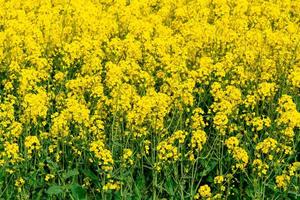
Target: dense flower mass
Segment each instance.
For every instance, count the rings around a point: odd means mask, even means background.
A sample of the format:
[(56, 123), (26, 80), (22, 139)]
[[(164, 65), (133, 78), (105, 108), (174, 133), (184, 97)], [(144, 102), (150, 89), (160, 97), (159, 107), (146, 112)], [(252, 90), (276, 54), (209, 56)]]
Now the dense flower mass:
[(0, 199), (114, 199), (299, 199), (300, 100), (300, 0), (64, 0), (0, 0)]

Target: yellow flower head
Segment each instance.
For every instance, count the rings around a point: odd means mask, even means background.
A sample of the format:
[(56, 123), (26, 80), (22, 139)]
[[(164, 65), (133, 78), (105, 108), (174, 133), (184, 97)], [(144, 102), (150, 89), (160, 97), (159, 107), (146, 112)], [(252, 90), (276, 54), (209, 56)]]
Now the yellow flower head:
[(276, 176), (276, 181), (277, 187), (282, 189), (286, 190), (288, 185), (290, 182), (290, 176), (284, 174), (282, 175)]
[(198, 191), (201, 197), (205, 198), (206, 197), (210, 197), (211, 195), (211, 189), (207, 184), (205, 185), (200, 186), (200, 189), (199, 187)]
[(27, 149), (28, 154), (32, 154), (32, 151), (35, 150), (39, 150), (41, 147), (40, 143), (37, 137), (38, 136), (27, 136), (25, 139), (25, 143), (24, 141), (25, 146)]
[(19, 188), (20, 188), (25, 184), (25, 180), (21, 177), (15, 181), (15, 186)]
[(214, 179), (214, 183), (219, 184), (223, 183), (224, 179), (224, 176), (216, 176)]

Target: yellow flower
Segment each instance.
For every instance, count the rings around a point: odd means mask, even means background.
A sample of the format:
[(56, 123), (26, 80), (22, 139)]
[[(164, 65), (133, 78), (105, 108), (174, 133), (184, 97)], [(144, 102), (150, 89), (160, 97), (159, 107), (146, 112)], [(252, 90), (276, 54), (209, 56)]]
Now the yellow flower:
[(165, 161), (174, 161), (178, 160), (180, 154), (179, 153), (177, 147), (173, 146), (173, 145), (166, 141), (163, 141), (159, 143), (157, 147), (158, 155), (159, 160), (164, 162)]
[(228, 138), (225, 142), (226, 145), (229, 150), (235, 149), (233, 148), (236, 147), (239, 145), (239, 141), (237, 137), (232, 137)]
[(252, 164), (253, 166), (253, 171), (257, 172), (258, 176), (262, 177), (260, 176), (266, 175), (269, 168), (268, 164), (264, 163), (261, 159), (255, 159)]
[(223, 183), (224, 179), (224, 176), (216, 176), (214, 179), (214, 183), (216, 184), (220, 184)]
[(19, 188), (23, 187), (24, 183), (25, 185), (25, 180), (21, 177), (15, 181), (15, 186)]
[(144, 146), (144, 150), (146, 155), (149, 155), (149, 153), (151, 142), (148, 140), (146, 140), (143, 142)]
[(36, 94), (30, 94), (30, 93), (25, 95), (24, 100), (23, 106), (24, 108), (24, 115), (22, 115), (22, 121), (26, 123), (30, 122), (31, 119), (33, 123), (36, 124), (38, 119), (40, 118), (44, 119), (46, 116), (48, 108), (48, 97), (46, 91), (40, 89), (38, 93)]
[(233, 154), (233, 156), (238, 163), (236, 165), (237, 168), (244, 169), (248, 163), (249, 159), (249, 157), (247, 153), (244, 149), (239, 147), (235, 147), (232, 152)]
[(111, 181), (107, 183), (103, 186), (103, 190), (105, 191), (110, 190), (119, 190), (120, 188), (120, 183), (118, 181), (114, 182), (111, 180), (109, 180)]
[(104, 171), (111, 171), (113, 168), (114, 160), (113, 160), (111, 152), (107, 149), (106, 149), (104, 144), (103, 141), (99, 140), (91, 143), (90, 147), (90, 151), (94, 153), (95, 157), (98, 159), (99, 163), (99, 164)]
[(276, 176), (276, 183), (278, 188), (282, 188), (282, 189), (286, 190), (290, 181), (290, 176), (284, 174), (282, 175)]
[(257, 144), (255, 149), (260, 152), (264, 154), (268, 154), (271, 151), (275, 150), (277, 146), (277, 142), (278, 143), (275, 139), (271, 138), (266, 138), (268, 139), (264, 139), (263, 142), (261, 142)]
[(290, 127), (290, 131), (295, 127), (300, 127), (300, 112), (297, 111), (296, 105), (293, 101), (292, 97), (288, 95), (283, 95), (279, 100), (278, 102), (279, 106), (277, 110), (279, 114), (279, 118), (277, 120), (278, 125), (283, 125), (288, 127), (289, 129)]
[(300, 169), (300, 162), (295, 162), (289, 166), (289, 174), (290, 176), (294, 176), (298, 174), (297, 173)]
[(54, 178), (55, 176), (52, 174), (46, 174), (45, 179), (45, 181), (49, 181), (49, 180)]
[(263, 101), (266, 98), (272, 97), (275, 94), (276, 88), (277, 87), (275, 83), (274, 83), (263, 82), (259, 84), (257, 92), (258, 92), (258, 94)]
[(192, 149), (194, 149), (198, 152), (202, 150), (203, 146), (206, 142), (207, 141), (207, 137), (205, 132), (201, 130), (196, 130), (198, 131), (194, 131), (192, 132), (191, 145)]
[(133, 161), (132, 157), (133, 153), (131, 149), (124, 149), (123, 152), (122, 160), (123, 160), (125, 167), (126, 165), (127, 164), (132, 165), (134, 161)]
[(13, 164), (21, 160), (22, 160), (19, 154), (19, 147), (17, 143), (10, 143), (6, 141), (4, 144), (4, 151), (1, 153), (3, 157), (9, 158), (8, 159), (8, 161), (12, 163)]
[(192, 123), (192, 128), (195, 130), (199, 129), (203, 129), (206, 125), (205, 123), (202, 114), (203, 116), (204, 112), (201, 108), (196, 108), (193, 112), (193, 116), (191, 117)]
[(32, 154), (33, 151), (35, 150), (39, 150), (41, 147), (40, 143), (37, 137), (38, 136), (27, 136), (25, 139), (25, 140), (24, 144), (27, 149), (27, 151), (29, 155)]
[(217, 126), (225, 126), (228, 122), (228, 118), (225, 114), (221, 113), (217, 113), (215, 117), (214, 118), (214, 124)]
[(289, 80), (293, 86), (293, 87), (298, 88), (300, 88), (300, 67), (295, 67), (290, 73), (288, 77), (289, 79)]
[(205, 198), (206, 197), (210, 197), (211, 195), (211, 189), (207, 184), (205, 185), (200, 186), (200, 189), (199, 187), (198, 191), (201, 197)]

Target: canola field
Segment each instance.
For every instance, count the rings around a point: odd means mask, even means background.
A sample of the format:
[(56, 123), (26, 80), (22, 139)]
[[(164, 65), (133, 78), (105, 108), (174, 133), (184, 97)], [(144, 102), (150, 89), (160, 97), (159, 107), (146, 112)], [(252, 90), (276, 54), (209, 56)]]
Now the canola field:
[(216, 199), (233, 200), (296, 200), (300, 198), (300, 0), (0, 0), (0, 199), (62, 199), (79, 200), (88, 199), (160, 200), (195, 199), (212, 200)]

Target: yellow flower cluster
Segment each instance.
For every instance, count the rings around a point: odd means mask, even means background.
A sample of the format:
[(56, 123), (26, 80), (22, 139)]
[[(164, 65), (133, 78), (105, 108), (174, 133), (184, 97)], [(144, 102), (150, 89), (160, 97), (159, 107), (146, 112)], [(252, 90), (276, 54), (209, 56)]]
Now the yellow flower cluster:
[(237, 168), (241, 169), (245, 169), (245, 168), (249, 161), (249, 157), (246, 151), (242, 148), (237, 145), (239, 145), (239, 141), (238, 138), (234, 137), (231, 137), (225, 141), (226, 147), (227, 145), (228, 150), (233, 156), (233, 157), (238, 163), (234, 166)]
[(236, 164), (236, 168), (245, 169), (246, 165), (248, 164), (249, 158), (249, 157), (247, 153), (243, 148), (239, 147), (235, 147), (232, 151), (233, 157), (238, 163)]
[(94, 153), (95, 157), (96, 158), (98, 163), (104, 171), (111, 171), (113, 168), (114, 160), (113, 160), (111, 152), (107, 149), (106, 149), (104, 144), (103, 141), (99, 140), (97, 141), (95, 141), (90, 144), (90, 151)]
[(56, 177), (54, 176), (56, 175), (50, 174), (46, 174), (45, 179), (45, 181), (48, 181)]
[(161, 141), (157, 146), (157, 151), (159, 152), (158, 157), (160, 161), (170, 161), (168, 160), (174, 161), (178, 160), (178, 159), (180, 155), (179, 155), (177, 147), (173, 146), (172, 144), (167, 141)]
[(204, 112), (201, 108), (196, 108), (193, 112), (193, 114), (191, 118), (192, 124), (191, 126), (193, 130), (203, 129), (206, 125), (206, 122), (205, 124), (202, 114), (203, 116)]
[(214, 179), (214, 183), (218, 184), (222, 184), (224, 180), (224, 176), (216, 176)]
[(294, 88), (299, 89), (300, 87), (300, 66), (298, 65), (293, 68), (295, 69), (292, 69), (289, 75), (289, 77), (288, 77), (290, 82)]
[[(299, 99), (300, 79), (300, 0), (294, 0), (79, 0), (0, 0), (0, 191), (2, 199), (39, 199), (41, 194), (50, 199), (54, 184), (73, 184), (70, 191), (63, 186), (56, 198), (77, 198), (74, 194), (74, 188), (92, 199), (140, 198), (149, 199), (189, 199), (193, 198), (212, 199), (238, 199), (242, 194), (244, 199), (258, 199), (263, 196), (267, 199), (293, 198), (298, 190), (299, 160), (300, 103)], [(269, 193), (265, 186), (278, 185), (275, 193)], [(15, 194), (16, 188), (21, 188), (20, 193)]]
[(119, 190), (120, 188), (120, 183), (116, 181), (115, 182), (111, 180), (103, 186), (103, 190), (105, 191), (110, 190)]
[(228, 138), (225, 142), (225, 144), (229, 150), (231, 150), (235, 148), (236, 146), (237, 148), (240, 142), (238, 138), (233, 136), (233, 137)]
[(276, 84), (274, 83), (263, 82), (258, 85), (258, 87), (257, 92), (260, 100), (265, 100), (266, 98), (270, 98), (274, 96), (276, 89)]
[(7, 160), (7, 162), (9, 162), (13, 164), (23, 159), (20, 156), (19, 147), (17, 143), (13, 143), (5, 142), (4, 145), (4, 150), (5, 151), (1, 152), (1, 158), (5, 160)]
[(261, 176), (266, 175), (269, 168), (269, 165), (265, 163), (260, 159), (255, 159), (252, 164), (253, 166), (253, 171), (257, 172), (258, 176)]
[(271, 138), (267, 138), (265, 139), (261, 142), (257, 144), (255, 148), (256, 150), (256, 151), (260, 152), (264, 154), (268, 154), (277, 149), (277, 145), (278, 143), (275, 139)]
[(207, 185), (203, 185), (199, 187), (198, 192), (195, 196), (194, 198), (197, 199), (201, 198), (199, 197), (206, 198), (207, 198), (211, 196), (212, 195), (211, 192), (211, 188), (206, 184)]
[(20, 178), (15, 181), (15, 186), (19, 188), (20, 188), (25, 184), (25, 180), (24, 179), (20, 177)]
[(241, 97), (241, 91), (236, 87), (232, 85), (228, 85), (223, 89), (221, 84), (218, 82), (214, 82), (211, 87), (211, 92), (214, 99), (214, 102), (211, 107), (212, 111), (216, 113), (214, 117), (214, 124), (216, 128), (220, 133), (224, 135), (226, 132), (227, 125), (229, 121), (229, 117), (235, 113), (237, 107), (241, 102), (242, 98)]
[[(170, 98), (166, 95), (162, 93), (158, 93), (151, 89), (149, 89), (147, 94), (145, 96), (138, 98), (138, 99), (135, 105), (132, 110), (128, 113), (128, 122), (133, 126), (137, 128), (145, 126), (145, 124), (149, 124), (152, 127), (158, 130), (158, 131), (163, 129), (164, 125), (164, 118), (166, 114), (167, 114), (169, 110), (169, 106)], [(137, 136), (141, 136), (139, 133)]]
[(289, 186), (290, 182), (294, 175), (297, 178), (299, 178), (300, 164), (300, 162), (295, 162), (288, 166), (288, 171), (284, 171), (283, 174), (276, 176), (275, 180), (276, 184), (276, 187), (282, 189), (286, 191)]
[(131, 149), (124, 149), (123, 152), (123, 160), (125, 167), (127, 164), (132, 165), (134, 162), (132, 158), (133, 153)]
[(203, 146), (206, 142), (207, 141), (207, 137), (205, 132), (201, 130), (197, 130), (199, 131), (194, 131), (192, 132), (191, 143), (191, 148), (196, 150), (196, 152), (198, 152), (202, 150)]
[(279, 103), (279, 106), (277, 110), (279, 114), (279, 117), (277, 118), (277, 122), (279, 126), (283, 126), (284, 128), (283, 132), (282, 130), (284, 136), (287, 137), (287, 140), (293, 139), (294, 133), (294, 128), (300, 127), (300, 112), (297, 111), (296, 105), (293, 101), (292, 97), (288, 95), (283, 95), (279, 100), (278, 105)]
[(300, 162), (295, 162), (293, 163), (289, 166), (289, 171), (288, 172), (290, 176), (294, 176), (297, 175), (297, 172), (299, 177), (300, 166)]
[(252, 125), (253, 126), (252, 130), (255, 131), (259, 131), (263, 130), (264, 127), (269, 128), (271, 125), (271, 121), (269, 117), (263, 118), (259, 117), (255, 117), (250, 121), (249, 121), (248, 125)]
[(27, 136), (25, 139), (25, 140), (24, 144), (27, 150), (27, 152), (29, 155), (29, 156), (31, 155), (33, 151), (38, 151), (41, 147), (40, 141), (38, 140), (37, 136)]
[(185, 140), (187, 133), (183, 131), (177, 131), (174, 133), (168, 138), (162, 141), (157, 145), (158, 157), (158, 158), (160, 162), (164, 162), (177, 161), (179, 158), (181, 154), (180, 152), (179, 154), (178, 147), (174, 145), (177, 140), (179, 144), (183, 144)]
[(290, 176), (284, 174), (282, 175), (276, 176), (276, 183), (278, 188), (282, 188), (282, 189), (286, 190), (288, 185), (290, 181)]
[(39, 118), (44, 119), (46, 118), (46, 116), (48, 109), (48, 98), (46, 92), (42, 90), (40, 90), (37, 94), (33, 94), (29, 93), (24, 96), (24, 100), (23, 105), (24, 109), (24, 113), (22, 117), (22, 121), (24, 121), (24, 123), (30, 123), (31, 119), (32, 121), (32, 123), (36, 124)]

